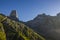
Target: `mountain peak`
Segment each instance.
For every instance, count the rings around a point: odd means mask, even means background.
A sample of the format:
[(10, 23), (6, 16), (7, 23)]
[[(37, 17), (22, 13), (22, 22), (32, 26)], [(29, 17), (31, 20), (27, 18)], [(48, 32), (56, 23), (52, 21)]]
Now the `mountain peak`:
[(16, 10), (12, 10), (10, 14), (10, 17), (16, 17), (17, 19), (17, 15)]
[(46, 16), (46, 14), (44, 13), (40, 14), (37, 16)]
[(59, 16), (60, 16), (60, 12), (56, 15)]
[(12, 10), (9, 17), (14, 20), (18, 20), (18, 16), (17, 15), (16, 10)]
[(45, 19), (46, 18), (50, 16), (51, 15), (47, 15), (44, 13), (40, 14), (39, 14), (33, 19), (36, 20)]

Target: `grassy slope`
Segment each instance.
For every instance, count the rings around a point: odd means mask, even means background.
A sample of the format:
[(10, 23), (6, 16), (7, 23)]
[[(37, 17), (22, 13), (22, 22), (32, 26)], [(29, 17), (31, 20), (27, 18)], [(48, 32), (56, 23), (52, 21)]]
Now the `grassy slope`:
[[(29, 28), (25, 25), (23, 23), (17, 22), (8, 18), (2, 23), (1, 22), (5, 17), (5, 16), (0, 15), (0, 28), (1, 26), (0, 33), (0, 40), (46, 40), (44, 38), (36, 33), (31, 29)], [(4, 36), (3, 37), (3, 35), (4, 35)], [(2, 37), (1, 38), (1, 36), (2, 36)]]

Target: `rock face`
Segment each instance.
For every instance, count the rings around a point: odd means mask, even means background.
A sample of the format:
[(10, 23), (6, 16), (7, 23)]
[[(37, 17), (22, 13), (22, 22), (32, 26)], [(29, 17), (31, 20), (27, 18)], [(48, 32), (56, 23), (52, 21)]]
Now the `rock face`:
[(60, 16), (60, 13), (58, 13), (57, 16)]
[(17, 15), (16, 10), (12, 10), (10, 14), (10, 18), (17, 21), (18, 20), (18, 16)]
[(51, 16), (44, 14), (39, 15), (32, 20), (31, 20), (27, 22), (26, 23), (27, 26), (31, 26), (29, 27), (35, 30), (35, 31), (44, 36), (46, 36), (44, 37), (48, 40), (60, 40), (59, 36), (60, 38), (60, 13), (58, 13), (57, 16)]

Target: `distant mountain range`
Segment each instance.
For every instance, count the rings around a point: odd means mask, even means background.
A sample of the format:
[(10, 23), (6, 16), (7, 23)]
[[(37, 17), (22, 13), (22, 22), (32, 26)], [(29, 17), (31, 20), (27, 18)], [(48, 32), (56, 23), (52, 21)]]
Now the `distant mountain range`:
[(46, 40), (60, 40), (60, 13), (59, 13), (55, 16), (46, 15), (44, 12), (43, 14), (41, 14), (34, 18), (34, 19), (27, 22), (25, 24), (31, 28), (39, 34), (46, 38)]
[(46, 39), (42, 36), (38, 34), (30, 28), (20, 21), (19, 20), (16, 15), (16, 11), (14, 10), (13, 10), (10, 16), (5, 16), (5, 15), (0, 13), (0, 40), (44, 40)]

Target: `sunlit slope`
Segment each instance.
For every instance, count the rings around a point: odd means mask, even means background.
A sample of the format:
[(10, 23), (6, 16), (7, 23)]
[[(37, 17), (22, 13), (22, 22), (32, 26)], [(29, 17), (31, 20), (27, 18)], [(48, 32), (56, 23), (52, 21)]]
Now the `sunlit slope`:
[(20, 22), (12, 20), (9, 18), (1, 14), (0, 15), (0, 40), (46, 40), (44, 38), (35, 32), (31, 29), (27, 27), (27, 26)]

